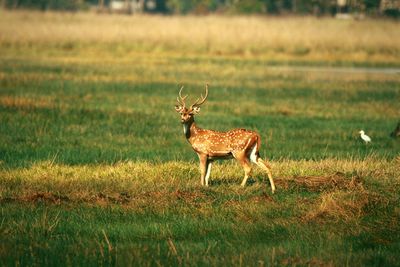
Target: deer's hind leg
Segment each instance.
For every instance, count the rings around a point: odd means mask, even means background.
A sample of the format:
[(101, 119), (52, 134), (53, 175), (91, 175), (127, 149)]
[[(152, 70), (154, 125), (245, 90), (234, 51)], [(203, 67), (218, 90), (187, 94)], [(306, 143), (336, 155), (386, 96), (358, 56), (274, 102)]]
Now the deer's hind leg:
[(260, 158), (257, 150), (255, 145), (255, 147), (252, 150), (250, 156), (250, 160), (266, 172), (269, 179), (270, 185), (271, 185), (272, 193), (276, 190), (272, 176), (271, 169), (270, 165), (267, 162)]
[(263, 160), (259, 157), (258, 157), (256, 162), (257, 166), (258, 166), (267, 172), (267, 173), (271, 187), (272, 191), (273, 194), (275, 190), (276, 190), (272, 176), (271, 170), (270, 170), (271, 168), (268, 163)]
[(249, 177), (251, 173), (251, 164), (249, 159), (245, 153), (235, 153), (233, 154), (236, 160), (240, 163), (244, 170), (245, 174), (243, 179), (241, 185), (243, 188), (245, 186)]

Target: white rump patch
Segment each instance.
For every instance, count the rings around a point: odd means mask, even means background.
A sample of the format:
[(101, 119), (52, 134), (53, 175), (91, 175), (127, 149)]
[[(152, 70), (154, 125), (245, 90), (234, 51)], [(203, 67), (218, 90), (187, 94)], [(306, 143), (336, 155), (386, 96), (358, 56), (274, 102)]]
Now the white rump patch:
[(250, 160), (255, 163), (257, 164), (257, 157), (256, 152), (257, 148), (257, 144), (255, 144), (252, 149), (251, 153), (250, 154)]

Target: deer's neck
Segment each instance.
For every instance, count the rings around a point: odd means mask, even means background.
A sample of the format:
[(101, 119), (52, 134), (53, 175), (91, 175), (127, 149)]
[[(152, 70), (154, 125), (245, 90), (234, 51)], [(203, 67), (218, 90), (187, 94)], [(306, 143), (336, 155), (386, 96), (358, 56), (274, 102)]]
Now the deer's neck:
[(183, 130), (186, 138), (190, 141), (189, 139), (193, 137), (197, 134), (200, 129), (200, 128), (197, 127), (194, 121), (194, 119), (183, 124)]

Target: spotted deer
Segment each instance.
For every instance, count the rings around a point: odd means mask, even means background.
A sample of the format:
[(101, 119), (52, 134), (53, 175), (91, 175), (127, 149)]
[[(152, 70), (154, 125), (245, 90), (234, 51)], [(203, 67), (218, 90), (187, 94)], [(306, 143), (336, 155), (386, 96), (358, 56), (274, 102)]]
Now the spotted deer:
[(182, 96), (183, 85), (180, 89), (177, 99), (178, 104), (174, 107), (180, 115), (184, 133), (186, 138), (199, 157), (201, 176), (201, 185), (208, 186), (210, 176), (212, 161), (219, 159), (225, 159), (234, 158), (240, 163), (243, 168), (245, 173), (242, 181), (241, 186), (245, 186), (248, 178), (251, 172), (251, 162), (253, 162), (267, 173), (273, 193), (275, 191), (275, 187), (269, 164), (260, 158), (259, 153), (261, 142), (260, 135), (256, 132), (244, 129), (235, 129), (225, 132), (221, 132), (199, 128), (194, 121), (194, 116), (199, 113), (200, 107), (206, 100), (208, 96), (208, 84), (206, 84), (205, 91), (205, 96), (198, 99), (191, 105), (187, 107), (185, 102), (186, 96)]

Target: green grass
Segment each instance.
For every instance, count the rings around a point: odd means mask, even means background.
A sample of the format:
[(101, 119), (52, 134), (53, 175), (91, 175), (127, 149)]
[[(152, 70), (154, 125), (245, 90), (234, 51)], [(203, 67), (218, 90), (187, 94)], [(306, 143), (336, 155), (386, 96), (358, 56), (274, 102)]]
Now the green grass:
[[(241, 127), (257, 130), (262, 136), (264, 145), (263, 154), (272, 159), (316, 159), (337, 157), (344, 158), (363, 157), (372, 154), (387, 158), (397, 157), (400, 143), (388, 137), (398, 119), (398, 101), (400, 93), (397, 75), (377, 74), (366, 77), (355, 74), (313, 74), (272, 69), (261, 62), (234, 61), (198, 62), (183, 58), (177, 63), (174, 58), (164, 58), (166, 68), (154, 62), (130, 62), (120, 65), (118, 61), (103, 65), (76, 62), (65, 64), (62, 58), (44, 58), (44, 62), (29, 59), (25, 61), (2, 60), (0, 68), (2, 75), (0, 82), (1, 117), (0, 136), (3, 141), (0, 146), (1, 160), (8, 166), (26, 166), (35, 161), (53, 159), (57, 162), (70, 164), (91, 163), (110, 163), (128, 159), (158, 161), (195, 159), (193, 153), (184, 140), (178, 116), (173, 109), (179, 83), (184, 83), (192, 100), (200, 94), (206, 81), (210, 81), (210, 96), (197, 120), (200, 126), (220, 130)], [(359, 140), (357, 132), (363, 128), (373, 139), (372, 145), (364, 146)]]
[[(180, 266), (397, 266), (399, 261), (400, 180), (400, 141), (389, 137), (399, 119), (400, 79), (399, 74), (359, 72), (323, 72), (325, 66), (399, 66), (395, 41), (389, 44), (394, 54), (379, 51), (379, 41), (367, 42), (362, 49), (373, 49), (376, 61), (355, 57), (351, 39), (345, 46), (353, 56), (348, 59), (330, 46), (328, 58), (313, 55), (324, 50), (315, 35), (309, 55), (274, 56), (270, 58), (263, 52), (252, 54), (234, 53), (235, 45), (217, 53), (214, 46), (209, 52), (202, 44), (181, 51), (191, 40), (175, 46), (169, 37), (141, 40), (140, 44), (114, 38), (112, 32), (105, 33), (106, 43), (92, 31), (88, 42), (75, 25), (68, 30), (76, 37), (66, 43), (62, 35), (52, 40), (51, 33), (65, 28), (64, 19), (83, 20), (87, 33), (95, 25), (82, 14), (74, 16), (25, 14), (39, 25), (48, 18), (53, 28), (19, 39), (5, 25), (6, 18), (0, 19), (0, 26), (7, 30), (0, 42), (0, 266)], [(197, 157), (184, 138), (178, 115), (174, 109), (180, 83), (193, 102), (202, 93), (206, 82), (210, 84), (209, 96), (196, 120), (200, 127), (222, 131), (237, 127), (257, 130), (262, 138), (261, 155), (270, 160), (278, 191), (272, 196), (265, 174), (255, 168), (249, 186), (242, 188), (239, 184), (244, 175), (239, 165), (230, 161), (215, 164), (211, 175), (211, 187), (200, 187)], [(362, 129), (373, 139), (370, 145), (362, 143), (357, 132)], [(318, 71), (285, 68), (305, 64), (322, 68)], [(17, 21), (24, 13), (7, 13), (5, 17)], [(380, 22), (391, 33), (396, 22)], [(111, 17), (113, 23), (125, 23), (126, 18)], [(235, 37), (234, 32), (226, 34), (224, 43)], [(223, 25), (230, 19), (210, 18)], [(359, 24), (359, 32), (372, 21)], [(243, 18), (232, 18), (243, 27)], [(157, 17), (158, 28), (163, 24), (163, 18)], [(24, 33), (33, 30), (25, 23)], [(328, 20), (330, 27), (335, 28), (335, 21)], [(164, 49), (156, 49), (160, 40)], [(330, 40), (326, 34), (321, 44)], [(91, 17), (100, 24), (100, 17)], [(367, 36), (361, 32), (356, 39)], [(245, 39), (240, 44), (245, 51)]]
[(270, 196), (269, 186), (262, 182), (264, 174), (258, 170), (254, 173), (255, 183), (243, 189), (239, 185), (241, 174), (239, 166), (231, 164), (222, 164), (215, 166), (211, 188), (199, 187), (196, 167), (193, 163), (175, 162), (151, 164), (147, 163), (125, 162), (114, 165), (81, 165), (77, 166), (57, 165), (51, 162), (36, 164), (28, 168), (2, 170), (2, 220), (0, 229), (3, 240), (1, 244), (0, 257), (2, 265), (103, 265), (198, 265), (227, 266), (282, 265), (347, 265), (392, 266), (397, 265), (399, 244), (398, 236), (400, 213), (398, 163), (368, 157), (369, 164), (357, 160), (291, 161), (274, 162), (273, 167), (278, 193)]

